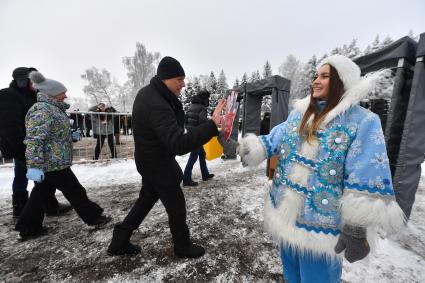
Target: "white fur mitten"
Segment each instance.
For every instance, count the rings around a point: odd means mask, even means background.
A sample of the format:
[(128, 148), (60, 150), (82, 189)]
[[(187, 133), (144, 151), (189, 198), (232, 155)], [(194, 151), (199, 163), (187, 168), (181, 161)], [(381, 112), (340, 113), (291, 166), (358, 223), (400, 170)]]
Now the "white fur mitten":
[(238, 141), (238, 145), (236, 150), (237, 154), (241, 157), (241, 161), (243, 166), (249, 166), (251, 167), (256, 166), (266, 159), (266, 152), (264, 147), (261, 141), (256, 135), (252, 134), (247, 134), (245, 137)]

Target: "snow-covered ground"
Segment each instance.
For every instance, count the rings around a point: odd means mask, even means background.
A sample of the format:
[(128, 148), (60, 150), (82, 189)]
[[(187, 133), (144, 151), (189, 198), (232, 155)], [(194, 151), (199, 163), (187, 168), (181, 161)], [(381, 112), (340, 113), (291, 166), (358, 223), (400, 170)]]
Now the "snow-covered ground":
[[(14, 221), (11, 214), (11, 186), (14, 169), (10, 166), (0, 166), (0, 282), (174, 282), (282, 282), (281, 267), (278, 250), (262, 228), (262, 199), (266, 190), (265, 163), (253, 170), (242, 168), (237, 160), (227, 161), (217, 159), (208, 163), (210, 170), (217, 177), (207, 182), (201, 182), (199, 187), (183, 188), (187, 202), (188, 222), (193, 239), (207, 248), (205, 257), (193, 260), (181, 260), (173, 256), (171, 238), (168, 228), (167, 216), (162, 205), (158, 202), (134, 235), (131, 241), (142, 246), (142, 253), (135, 257), (108, 257), (105, 252), (112, 235), (113, 223), (98, 231), (88, 227), (73, 212), (61, 217), (50, 217), (45, 219), (45, 225), (50, 227), (48, 236), (20, 243), (13, 227)], [(411, 219), (405, 231), (386, 239), (380, 239), (377, 251), (366, 260), (352, 264), (344, 261), (343, 282), (425, 282), (425, 177), (421, 181)], [(138, 195), (141, 179), (132, 160), (73, 165), (73, 170), (87, 191), (90, 198), (99, 203), (116, 222), (122, 220)], [(195, 181), (201, 179), (197, 163), (193, 173)], [(188, 156), (178, 157), (179, 164), (184, 167)], [(58, 191), (59, 201), (66, 202)]]

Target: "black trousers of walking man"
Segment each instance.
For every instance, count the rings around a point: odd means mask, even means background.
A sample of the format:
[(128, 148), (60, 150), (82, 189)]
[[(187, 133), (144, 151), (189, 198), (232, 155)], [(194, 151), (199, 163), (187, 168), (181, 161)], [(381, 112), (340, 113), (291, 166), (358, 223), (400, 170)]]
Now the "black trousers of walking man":
[(186, 223), (186, 208), (184, 195), (179, 183), (173, 186), (164, 186), (154, 185), (150, 182), (142, 179), (142, 187), (139, 196), (129, 213), (121, 224), (121, 227), (127, 230), (132, 231), (138, 228), (144, 219), (155, 204), (160, 199), (166, 209), (169, 219), (169, 225), (174, 244), (178, 246), (187, 246), (190, 242), (190, 236), (188, 227)]

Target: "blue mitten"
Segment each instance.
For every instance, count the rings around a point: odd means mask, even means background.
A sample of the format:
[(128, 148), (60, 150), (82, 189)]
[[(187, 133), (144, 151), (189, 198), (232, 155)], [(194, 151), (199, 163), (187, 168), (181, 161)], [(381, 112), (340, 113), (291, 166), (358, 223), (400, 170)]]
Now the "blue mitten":
[(32, 180), (36, 182), (41, 183), (44, 179), (44, 174), (42, 170), (34, 168), (29, 168), (27, 171), (26, 178), (30, 180)]
[(75, 142), (81, 140), (81, 135), (79, 131), (73, 131), (72, 134), (72, 140)]

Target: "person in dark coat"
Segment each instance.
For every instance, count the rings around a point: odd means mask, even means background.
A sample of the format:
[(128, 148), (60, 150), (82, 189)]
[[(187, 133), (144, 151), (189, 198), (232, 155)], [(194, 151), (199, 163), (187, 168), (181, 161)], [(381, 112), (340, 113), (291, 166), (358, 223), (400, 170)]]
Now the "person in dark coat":
[[(192, 102), (188, 109), (187, 114), (186, 128), (189, 129), (197, 126), (207, 121), (207, 108), (209, 105), (209, 101), (210, 93), (206, 90), (201, 90), (197, 95), (193, 97)], [(210, 174), (206, 162), (206, 154), (204, 149), (202, 145), (201, 146), (192, 151), (191, 152), (187, 163), (184, 172), (183, 182), (183, 186), (197, 186), (199, 182), (194, 182), (192, 179), (192, 171), (193, 167), (197, 160), (199, 155), (199, 160), (202, 177), (204, 181), (208, 180), (214, 177), (214, 174)]]
[(135, 150), (135, 160), (137, 169), (142, 177), (142, 187), (139, 197), (122, 223), (117, 224), (114, 229), (112, 240), (108, 248), (108, 255), (138, 254), (141, 248), (128, 242), (133, 231), (138, 228), (157, 201), (161, 200), (168, 214), (170, 229), (174, 245), (174, 252), (177, 257), (195, 258), (202, 256), (205, 252), (204, 248), (191, 242), (189, 229), (186, 223), (186, 207), (184, 195), (180, 186), (183, 176), (181, 168), (175, 159), (175, 155), (183, 155), (203, 145), (213, 137), (219, 135), (218, 126), (220, 122), (220, 114), (224, 105), (224, 101), (220, 101), (211, 119), (198, 126), (191, 128), (185, 133), (184, 128), (185, 114), (181, 103), (178, 98), (181, 90), (185, 85), (184, 81), (185, 75), (183, 68), (177, 60), (171, 57), (164, 57), (160, 62), (157, 69), (157, 75), (152, 78), (149, 84), (139, 91), (134, 102), (132, 122), (134, 132)]
[(265, 112), (262, 121), (261, 119), (260, 130), (260, 135), (265, 135), (269, 134), (270, 130), (270, 112)]
[[(98, 160), (105, 140), (106, 138), (111, 152), (111, 157), (112, 159), (116, 158), (116, 146), (114, 140), (114, 124), (113, 120), (112, 115), (104, 114), (91, 114), (92, 128), (93, 132), (93, 136), (96, 140), (96, 145), (93, 159)], [(99, 104), (90, 108), (89, 111), (94, 112), (99, 112), (103, 113), (116, 111), (115, 109), (110, 107), (106, 107), (105, 103), (99, 103)]]
[[(14, 171), (15, 175), (12, 185), (13, 196), (12, 194), (13, 216), (18, 218), (28, 199), (28, 193), (27, 189), (28, 181), (26, 177), (27, 170), (25, 158), (25, 152), (26, 148), (24, 142), (26, 132), (25, 125), (25, 116), (30, 108), (37, 101), (37, 90), (33, 88), (29, 78), (30, 71), (36, 70), (35, 68), (19, 67), (13, 71), (12, 75), (13, 79), (8, 88), (0, 90), (0, 150), (4, 158), (13, 158), (15, 166)], [(44, 210), (48, 216), (60, 215), (70, 210), (72, 207), (68, 205), (59, 204), (55, 196), (55, 187), (50, 187), (45, 189), (49, 191), (49, 196), (44, 203)]]

